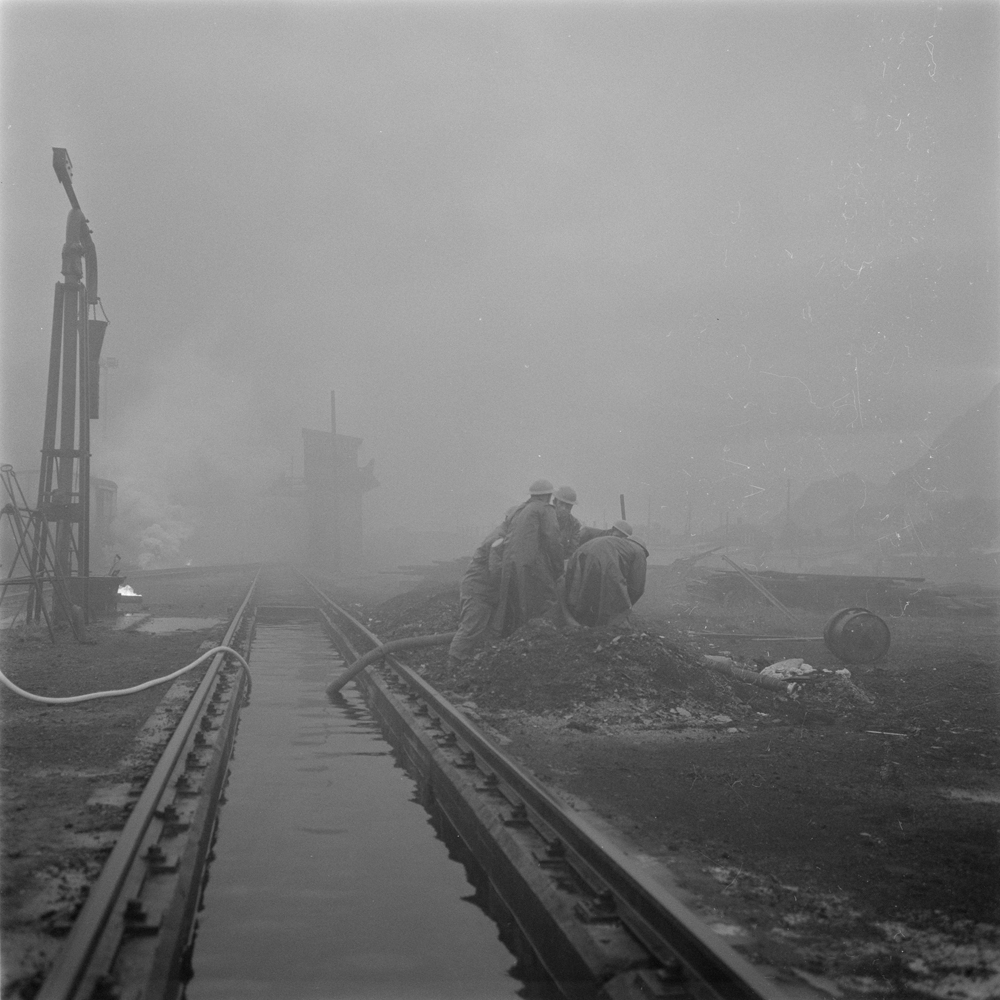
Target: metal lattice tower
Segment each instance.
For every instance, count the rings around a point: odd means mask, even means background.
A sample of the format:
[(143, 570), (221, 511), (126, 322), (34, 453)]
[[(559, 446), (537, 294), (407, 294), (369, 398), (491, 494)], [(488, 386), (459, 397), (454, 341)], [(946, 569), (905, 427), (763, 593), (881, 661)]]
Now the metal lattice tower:
[[(98, 295), (97, 255), (90, 229), (73, 188), (71, 163), (66, 149), (53, 148), (53, 168), (71, 203), (62, 255), (62, 280), (55, 287), (46, 405), (33, 552), (39, 563), (34, 572), (50, 561), (69, 585), (69, 592), (82, 609), (85, 621), (89, 620), (90, 476), (90, 420), (98, 417), (99, 357), (108, 321), (93, 315), (100, 306)], [(38, 600), (29, 600), (28, 616), (37, 622), (42, 612)], [(54, 532), (41, 526), (54, 525)]]

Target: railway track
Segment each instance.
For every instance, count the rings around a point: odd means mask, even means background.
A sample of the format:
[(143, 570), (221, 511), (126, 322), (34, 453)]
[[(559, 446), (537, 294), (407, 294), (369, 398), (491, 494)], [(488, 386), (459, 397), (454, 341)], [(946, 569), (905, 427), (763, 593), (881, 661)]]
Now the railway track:
[[(563, 996), (574, 998), (755, 998), (779, 996), (779, 990), (615, 846), (492, 744), (474, 724), (415, 672), (390, 656), (355, 678), (369, 710), (405, 768), (417, 779), (423, 804), (476, 861), (495, 921), (529, 953)], [(101, 1000), (113, 997), (169, 998), (182, 996), (190, 973), (197, 910), (208, 871), (215, 829), (239, 715), (251, 679), (220, 653), (212, 662), (138, 802), (38, 996), (43, 1000)], [(381, 643), (377, 637), (306, 575), (270, 567), (257, 575), (223, 640), (249, 658), (252, 675), (254, 623), (286, 615), (317, 618), (347, 664)]]

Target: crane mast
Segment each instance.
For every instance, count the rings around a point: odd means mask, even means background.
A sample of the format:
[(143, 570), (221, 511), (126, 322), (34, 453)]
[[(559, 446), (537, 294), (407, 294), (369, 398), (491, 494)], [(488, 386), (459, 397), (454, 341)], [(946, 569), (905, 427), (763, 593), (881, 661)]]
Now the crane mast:
[[(53, 148), (53, 168), (71, 203), (62, 253), (61, 281), (55, 284), (41, 465), (38, 488), (32, 573), (43, 572), (46, 565), (54, 565), (56, 575), (66, 581), (71, 600), (81, 607), (85, 622), (90, 620), (90, 421), (98, 416), (99, 358), (108, 321), (93, 315), (100, 304), (98, 293), (97, 255), (90, 228), (73, 187), (71, 161), (65, 148)], [(28, 616), (37, 622), (42, 612), (33, 594), (29, 595)]]

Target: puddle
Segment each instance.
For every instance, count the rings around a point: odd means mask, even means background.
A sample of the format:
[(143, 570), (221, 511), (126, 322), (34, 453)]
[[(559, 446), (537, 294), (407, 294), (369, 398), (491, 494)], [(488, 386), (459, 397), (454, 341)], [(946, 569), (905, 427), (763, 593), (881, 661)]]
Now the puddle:
[(72, 833), (66, 835), (66, 841), (71, 847), (79, 849), (100, 850), (113, 848), (118, 839), (120, 831), (112, 830)]
[(975, 803), (1000, 805), (1000, 791), (976, 790), (952, 788), (941, 789), (942, 794), (949, 798), (964, 802)]
[(118, 773), (118, 769), (78, 769), (67, 767), (50, 767), (48, 768), (31, 768), (25, 773), (32, 778), (42, 780), (54, 778), (60, 778), (68, 780), (80, 779), (84, 780), (109, 777)]
[(87, 806), (124, 807), (127, 803), (135, 801), (135, 797), (132, 793), (132, 782), (125, 782), (112, 785), (99, 789), (87, 800)]
[(122, 630), (133, 629), (142, 622), (149, 620), (152, 616), (147, 612), (127, 612), (118, 614), (112, 623), (112, 627), (117, 630)]
[(176, 631), (199, 631), (219, 626), (225, 625), (225, 620), (213, 618), (174, 617), (151, 617), (137, 625), (134, 630), (159, 634)]
[(723, 923), (710, 923), (709, 928), (721, 937), (731, 939), (739, 938), (748, 941), (749, 937), (745, 929), (739, 925)]

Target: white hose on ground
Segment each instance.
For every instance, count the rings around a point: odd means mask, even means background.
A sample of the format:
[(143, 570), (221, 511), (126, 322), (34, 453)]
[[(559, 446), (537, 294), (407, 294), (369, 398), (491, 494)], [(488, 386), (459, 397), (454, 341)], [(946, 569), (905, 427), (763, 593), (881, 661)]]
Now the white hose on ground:
[(456, 632), (445, 633), (404, 638), (381, 644), (375, 649), (364, 654), (328, 684), (326, 690), (327, 696), (333, 696), (346, 684), (369, 664), (391, 652), (418, 647), (450, 643)]
[(209, 658), (220, 652), (228, 653), (236, 657), (247, 671), (250, 666), (240, 653), (228, 646), (217, 646), (207, 651), (191, 663), (168, 675), (147, 681), (129, 688), (89, 693), (81, 695), (62, 697), (51, 697), (34, 694), (21, 688), (0, 672), (0, 682), (15, 693), (27, 699), (41, 703), (66, 705), (104, 698), (123, 696), (139, 692), (174, 679), (191, 670)]
[(731, 658), (722, 656), (703, 654), (701, 658), (703, 664), (710, 669), (727, 674), (746, 683), (768, 688), (777, 691), (789, 691), (789, 682), (775, 677), (764, 675), (745, 669), (737, 667)]

